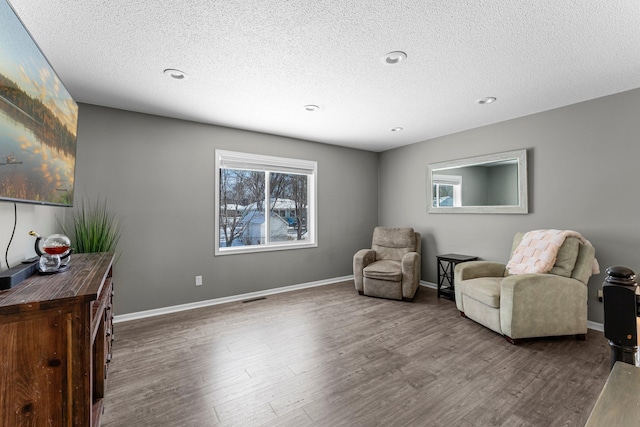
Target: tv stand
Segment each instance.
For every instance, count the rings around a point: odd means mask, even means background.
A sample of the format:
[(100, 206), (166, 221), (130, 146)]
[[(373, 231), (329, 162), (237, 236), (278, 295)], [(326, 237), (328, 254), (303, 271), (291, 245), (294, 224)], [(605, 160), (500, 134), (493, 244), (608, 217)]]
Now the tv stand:
[(44, 276), (34, 275), (8, 290), (0, 291), (0, 404), (0, 426), (40, 425), (98, 427), (103, 410), (108, 364), (111, 358), (112, 328), (112, 266), (114, 257), (112, 253), (74, 254), (67, 272)]

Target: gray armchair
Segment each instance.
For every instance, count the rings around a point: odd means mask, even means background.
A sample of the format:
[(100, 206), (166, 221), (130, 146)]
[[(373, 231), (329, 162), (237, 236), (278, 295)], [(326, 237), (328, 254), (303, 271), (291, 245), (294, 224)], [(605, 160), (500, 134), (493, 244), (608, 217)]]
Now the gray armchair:
[[(581, 243), (576, 237), (568, 237), (558, 251), (555, 264), (548, 274), (523, 274), (509, 275), (505, 264), (483, 261), (475, 261), (458, 264), (454, 271), (456, 305), (463, 316), (483, 325), (504, 336), (510, 343), (517, 343), (525, 338), (553, 336), (574, 335), (579, 339), (584, 339), (587, 331), (587, 284), (592, 271), (595, 254), (593, 246)], [(521, 241), (524, 233), (517, 233), (514, 239), (512, 253)]]
[(359, 250), (353, 257), (353, 267), (355, 288), (362, 295), (408, 301), (412, 300), (417, 290), (420, 280), (421, 256), (421, 236), (411, 228), (400, 228), (376, 227), (373, 234), (372, 248)]

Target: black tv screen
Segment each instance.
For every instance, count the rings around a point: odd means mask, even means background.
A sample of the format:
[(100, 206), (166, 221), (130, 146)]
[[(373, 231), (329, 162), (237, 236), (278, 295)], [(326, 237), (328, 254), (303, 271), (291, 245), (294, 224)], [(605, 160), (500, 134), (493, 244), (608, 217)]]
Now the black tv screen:
[(73, 202), (77, 131), (78, 107), (39, 48), (10, 5), (4, 0), (0, 0), (0, 200), (66, 206), (72, 206)]

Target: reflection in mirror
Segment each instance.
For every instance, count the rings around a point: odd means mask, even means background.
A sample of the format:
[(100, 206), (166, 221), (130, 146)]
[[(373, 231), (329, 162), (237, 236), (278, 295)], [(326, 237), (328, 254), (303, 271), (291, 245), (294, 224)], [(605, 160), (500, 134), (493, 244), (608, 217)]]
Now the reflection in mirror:
[(434, 213), (528, 213), (526, 149), (431, 164), (429, 166), (427, 179), (430, 192), (428, 211)]

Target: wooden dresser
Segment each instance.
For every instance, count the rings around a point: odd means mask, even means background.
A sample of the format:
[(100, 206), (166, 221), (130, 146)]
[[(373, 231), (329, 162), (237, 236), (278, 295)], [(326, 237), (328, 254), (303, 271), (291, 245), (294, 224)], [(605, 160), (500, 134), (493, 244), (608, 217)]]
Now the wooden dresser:
[(38, 426), (73, 426), (92, 427), (99, 426), (103, 408), (108, 364), (111, 358), (112, 326), (112, 265), (114, 257), (112, 253), (72, 254), (69, 271), (52, 275), (34, 275), (11, 289), (0, 292), (0, 427), (13, 427), (21, 425)]

